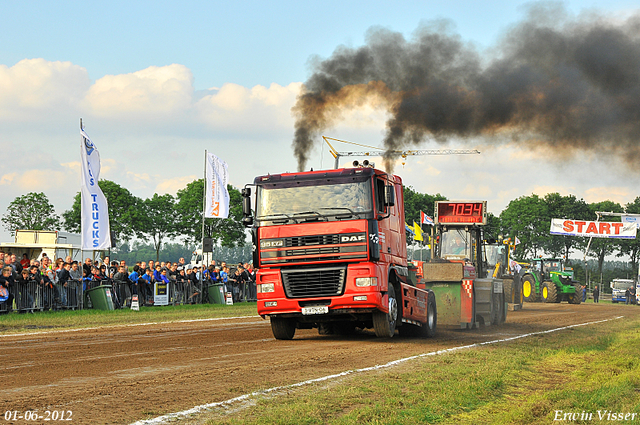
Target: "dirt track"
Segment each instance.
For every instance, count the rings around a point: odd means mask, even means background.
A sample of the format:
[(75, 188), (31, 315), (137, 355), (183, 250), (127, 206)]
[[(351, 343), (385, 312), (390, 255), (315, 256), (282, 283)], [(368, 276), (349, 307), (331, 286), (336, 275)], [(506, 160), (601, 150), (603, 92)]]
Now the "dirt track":
[[(198, 405), (225, 400), (260, 389), (289, 384), (352, 369), (382, 364), (395, 359), (451, 347), (625, 315), (640, 316), (640, 307), (605, 304), (570, 305), (566, 304), (525, 304), (525, 310), (510, 312), (505, 325), (470, 331), (438, 329), (438, 337), (431, 339), (397, 338), (382, 340), (369, 333), (348, 337), (319, 336), (316, 330), (298, 330), (293, 341), (277, 341), (273, 339), (268, 321), (254, 318), (128, 327), (123, 326), (72, 332), (51, 332), (37, 335), (0, 337), (0, 366), (2, 381), (0, 416), (7, 411), (46, 410), (73, 411), (73, 423), (88, 424), (127, 423), (171, 412), (181, 411)], [(0, 417), (0, 423), (40, 423), (36, 421), (7, 421)]]

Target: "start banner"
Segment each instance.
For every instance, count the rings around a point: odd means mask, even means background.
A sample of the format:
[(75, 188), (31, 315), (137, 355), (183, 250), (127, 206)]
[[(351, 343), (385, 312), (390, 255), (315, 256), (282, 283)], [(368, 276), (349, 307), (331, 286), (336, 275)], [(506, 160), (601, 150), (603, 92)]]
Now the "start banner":
[(565, 219), (552, 219), (550, 231), (551, 235), (575, 236), (605, 238), (636, 239), (636, 223), (609, 222), (589, 221)]

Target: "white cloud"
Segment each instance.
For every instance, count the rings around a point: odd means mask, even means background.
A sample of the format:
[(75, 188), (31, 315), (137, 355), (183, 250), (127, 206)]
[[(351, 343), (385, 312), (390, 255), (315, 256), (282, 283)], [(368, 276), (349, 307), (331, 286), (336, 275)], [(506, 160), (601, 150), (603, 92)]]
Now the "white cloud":
[(2, 120), (26, 119), (35, 118), (46, 119), (48, 116), (41, 116), (44, 109), (51, 114), (65, 110), (74, 110), (76, 106), (90, 86), (90, 81), (86, 69), (70, 62), (52, 62), (41, 59), (25, 59), (10, 67), (0, 64), (0, 116)]
[(193, 181), (199, 179), (194, 175), (190, 175), (186, 176), (182, 176), (162, 181), (155, 187), (155, 192), (161, 195), (169, 193), (175, 196), (178, 190), (184, 189), (187, 185)]
[(14, 180), (16, 185), (24, 192), (38, 192), (57, 191), (67, 187), (78, 177), (69, 170), (63, 169), (36, 169), (26, 170), (16, 176)]
[(623, 205), (627, 203), (632, 202), (635, 197), (640, 196), (637, 192), (631, 194), (630, 188), (626, 187), (594, 187), (585, 191), (584, 196), (585, 202), (592, 203), (609, 200), (617, 202)]
[(16, 171), (12, 173), (3, 175), (0, 178), (0, 185), (7, 185), (11, 184), (17, 175)]
[(96, 116), (107, 117), (120, 117), (131, 113), (137, 118), (160, 118), (164, 119), (167, 115), (175, 113), (184, 114), (190, 109), (193, 98), (193, 77), (191, 71), (183, 65), (174, 64), (169, 66), (159, 67), (154, 66), (130, 74), (114, 75), (107, 75), (97, 80), (91, 87), (86, 97), (86, 101), (92, 111)]
[(230, 83), (226, 83), (217, 93), (204, 96), (194, 106), (199, 122), (210, 128), (233, 129), (236, 134), (242, 134), (263, 132), (272, 133), (274, 128), (292, 131), (294, 121), (290, 111), (295, 102), (301, 87), (301, 83), (292, 83), (286, 86), (282, 86), (274, 83), (267, 87), (259, 85), (249, 88)]

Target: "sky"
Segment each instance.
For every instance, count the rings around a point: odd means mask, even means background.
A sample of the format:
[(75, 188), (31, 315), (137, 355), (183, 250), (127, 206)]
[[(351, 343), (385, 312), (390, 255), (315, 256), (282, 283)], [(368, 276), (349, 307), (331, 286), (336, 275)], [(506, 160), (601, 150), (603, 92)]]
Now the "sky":
[[(141, 198), (176, 192), (204, 174), (204, 150), (213, 152), (229, 164), (230, 183), (239, 189), (262, 174), (296, 171), (297, 164), (292, 147), (295, 120), (291, 111), (304, 84), (311, 75), (315, 64), (329, 57), (341, 46), (356, 48), (363, 45), (372, 27), (399, 32), (409, 40), (420, 26), (442, 22), (478, 51), (490, 53), (508, 30), (522, 20), (533, 3), (514, 1), (278, 1), (274, 2), (164, 1), (4, 1), (0, 3), (0, 169), (0, 216), (12, 200), (29, 192), (44, 192), (60, 214), (69, 209), (80, 186), (80, 120), (102, 156), (101, 178), (114, 181)], [(609, 200), (625, 204), (640, 196), (640, 173), (622, 165), (619, 158), (590, 151), (561, 155), (546, 148), (524, 150), (516, 143), (490, 144), (452, 139), (446, 148), (479, 148), (481, 155), (413, 156), (393, 170), (418, 192), (443, 195), (451, 199), (487, 200), (490, 211), (497, 215), (516, 197), (553, 192), (574, 195), (589, 202)], [(388, 112), (373, 103), (342, 111), (340, 118), (323, 135), (372, 146), (382, 146)], [(561, 2), (571, 17), (594, 13), (618, 21), (640, 11), (637, 1), (613, 0)], [(333, 159), (319, 137), (306, 167), (333, 168)], [(0, 241), (12, 241), (8, 231), (0, 229)], [(363, 150), (349, 145), (335, 145), (341, 151)], [(443, 147), (426, 141), (420, 148), (431, 149)], [(340, 165), (350, 164), (354, 158), (345, 158)]]

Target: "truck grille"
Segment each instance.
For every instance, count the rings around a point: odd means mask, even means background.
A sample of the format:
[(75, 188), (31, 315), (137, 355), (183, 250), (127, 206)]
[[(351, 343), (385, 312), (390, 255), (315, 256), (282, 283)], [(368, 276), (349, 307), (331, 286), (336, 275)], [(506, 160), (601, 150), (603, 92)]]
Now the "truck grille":
[(305, 236), (285, 238), (284, 241), (284, 247), (296, 247), (314, 245), (320, 245), (339, 244), (339, 235), (335, 235), (327, 235)]
[(317, 297), (321, 297), (341, 295), (344, 289), (346, 274), (346, 267), (332, 268), (320, 268), (293, 270), (282, 270), (282, 277), (286, 295), (290, 298)]
[(271, 265), (289, 263), (330, 262), (355, 260), (368, 258), (366, 233), (362, 232), (353, 232), (355, 233), (301, 236), (282, 238), (271, 238), (263, 239), (260, 244), (260, 260), (262, 265)]

